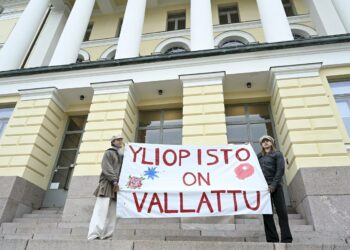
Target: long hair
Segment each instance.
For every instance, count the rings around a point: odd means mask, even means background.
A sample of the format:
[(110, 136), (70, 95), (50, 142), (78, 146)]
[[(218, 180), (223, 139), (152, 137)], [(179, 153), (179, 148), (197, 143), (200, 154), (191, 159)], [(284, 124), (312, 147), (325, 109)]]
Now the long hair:
[[(271, 146), (271, 151), (269, 152), (273, 152), (276, 151), (276, 148), (273, 142)], [(265, 150), (261, 147), (261, 152), (262, 156), (265, 156), (266, 154)]]

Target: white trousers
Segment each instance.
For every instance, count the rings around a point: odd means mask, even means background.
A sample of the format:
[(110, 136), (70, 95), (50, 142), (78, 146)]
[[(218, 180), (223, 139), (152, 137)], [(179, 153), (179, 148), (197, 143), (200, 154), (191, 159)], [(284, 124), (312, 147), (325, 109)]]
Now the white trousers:
[(112, 236), (115, 228), (116, 218), (116, 201), (110, 198), (106, 197), (97, 197), (89, 227), (88, 236), (88, 240), (100, 239), (104, 239), (108, 238)]

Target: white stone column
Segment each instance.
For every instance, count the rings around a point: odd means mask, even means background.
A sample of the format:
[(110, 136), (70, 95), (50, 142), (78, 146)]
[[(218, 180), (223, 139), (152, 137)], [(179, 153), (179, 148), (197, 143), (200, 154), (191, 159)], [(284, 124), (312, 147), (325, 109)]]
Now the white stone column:
[(346, 33), (344, 26), (332, 1), (333, 0), (306, 0), (309, 7), (311, 17), (319, 35), (331, 35), (342, 34)]
[(123, 21), (122, 27), (118, 43), (116, 52), (115, 59), (138, 57), (139, 55), (140, 46), (143, 28), (144, 20), (146, 5), (146, 0), (128, 0), (124, 16)]
[(49, 65), (50, 62), (61, 35), (66, 23), (69, 13), (68, 7), (66, 8), (60, 9), (53, 7), (38, 39), (31, 53), (25, 66), (27, 68), (33, 67), (37, 67)]
[(348, 0), (333, 0), (334, 5), (338, 13), (343, 24), (345, 29), (346, 29), (347, 33), (350, 33), (350, 1)]
[(50, 0), (30, 0), (28, 4), (23, 13), (19, 19), (15, 27), (8, 38), (0, 52), (0, 71), (16, 69), (20, 68), (25, 56), (28, 51), (31, 44), (41, 24), (50, 3)]
[(191, 51), (199, 50), (212, 49), (214, 48), (213, 27), (212, 19), (211, 0), (191, 0), (191, 29), (190, 27), (191, 33)]
[(95, 0), (76, 0), (68, 19), (55, 51), (51, 60), (50, 65), (61, 65), (75, 63), (78, 56), (79, 51), (85, 35), (94, 6)]
[(261, 21), (265, 37), (265, 41), (269, 43), (276, 42), (294, 40), (284, 8), (281, 0), (257, 0), (257, 3)]

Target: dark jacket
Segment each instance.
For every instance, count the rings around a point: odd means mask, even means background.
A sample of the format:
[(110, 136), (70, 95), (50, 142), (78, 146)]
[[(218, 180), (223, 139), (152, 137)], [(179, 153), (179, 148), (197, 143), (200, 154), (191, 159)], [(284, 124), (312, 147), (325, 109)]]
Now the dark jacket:
[(94, 193), (94, 195), (98, 197), (98, 196), (107, 197), (115, 199), (115, 194), (113, 191), (113, 182), (119, 182), (119, 178), (121, 170), (123, 154), (115, 148), (111, 148), (107, 150), (106, 150), (103, 157), (101, 165), (102, 171), (100, 175), (99, 184)]
[(281, 152), (277, 151), (273, 151), (263, 156), (260, 152), (257, 156), (263, 173), (268, 185), (275, 187), (280, 183), (284, 174), (285, 169), (285, 165), (284, 158)]

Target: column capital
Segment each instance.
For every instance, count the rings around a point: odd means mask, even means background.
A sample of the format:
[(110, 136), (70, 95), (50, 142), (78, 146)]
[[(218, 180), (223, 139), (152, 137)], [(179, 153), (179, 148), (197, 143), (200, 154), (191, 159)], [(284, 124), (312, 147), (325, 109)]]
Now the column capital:
[(180, 79), (182, 83), (184, 88), (189, 87), (198, 87), (202, 86), (219, 85), (223, 83), (223, 79), (225, 76), (225, 71), (220, 71), (222, 72), (216, 72), (202, 73), (196, 74), (180, 75), (179, 78)]
[(19, 93), (21, 97), (21, 101), (36, 100), (51, 99), (60, 107), (62, 111), (65, 111), (67, 107), (66, 106), (61, 95), (59, 93), (55, 87), (49, 87), (47, 88), (42, 88), (22, 89), (18, 90)]
[(94, 90), (94, 95), (108, 94), (123, 93), (133, 92), (134, 87), (134, 83), (132, 79), (128, 79), (130, 80), (115, 81), (103, 82), (92, 83), (90, 84), (91, 86)]
[(269, 91), (273, 91), (275, 85), (277, 80), (282, 80), (300, 78), (314, 77), (318, 77), (320, 74), (320, 70), (322, 66), (322, 62), (318, 63), (303, 64), (297, 65), (291, 65), (272, 67), (270, 68), (269, 77)]

